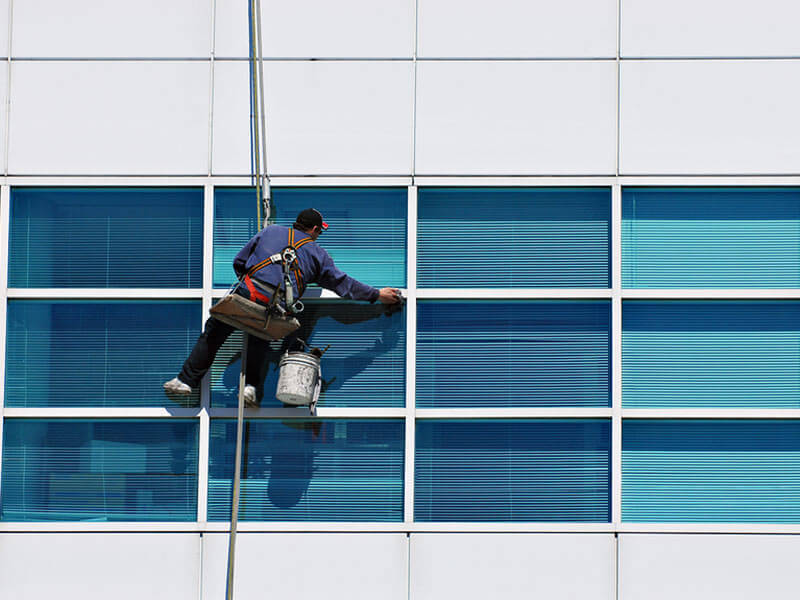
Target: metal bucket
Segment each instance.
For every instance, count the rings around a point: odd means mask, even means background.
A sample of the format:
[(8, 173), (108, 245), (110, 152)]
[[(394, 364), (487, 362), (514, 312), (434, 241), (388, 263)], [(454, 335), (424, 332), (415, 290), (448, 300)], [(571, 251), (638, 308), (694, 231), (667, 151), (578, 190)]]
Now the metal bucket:
[(316, 390), (320, 382), (320, 358), (306, 352), (287, 352), (281, 359), (279, 365), (280, 371), (276, 394), (277, 399), (286, 404), (301, 406), (310, 405), (316, 400)]

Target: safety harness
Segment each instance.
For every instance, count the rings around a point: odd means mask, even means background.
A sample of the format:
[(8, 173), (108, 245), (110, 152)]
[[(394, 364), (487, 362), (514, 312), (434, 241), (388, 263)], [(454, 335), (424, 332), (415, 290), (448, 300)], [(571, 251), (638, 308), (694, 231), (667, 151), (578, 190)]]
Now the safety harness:
[[(268, 305), (271, 311), (280, 310), (278, 299), (282, 290), (287, 310), (292, 313), (301, 313), (304, 307), (302, 302), (294, 300), (293, 289), (290, 275), (294, 273), (299, 296), (302, 296), (305, 290), (305, 284), (297, 256), (297, 251), (304, 245), (312, 241), (312, 237), (307, 237), (295, 242), (295, 230), (290, 227), (288, 235), (288, 245), (280, 252), (270, 256), (253, 266), (247, 273), (243, 279), (252, 299), (260, 301)], [(251, 276), (267, 266), (278, 263), (282, 265), (283, 275), (281, 283), (270, 298), (258, 290)]]

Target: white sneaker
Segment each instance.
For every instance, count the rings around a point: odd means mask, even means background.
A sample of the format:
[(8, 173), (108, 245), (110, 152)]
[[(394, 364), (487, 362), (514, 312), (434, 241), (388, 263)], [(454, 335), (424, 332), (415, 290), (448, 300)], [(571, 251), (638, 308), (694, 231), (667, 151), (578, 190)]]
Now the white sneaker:
[(258, 404), (256, 402), (256, 390), (254, 386), (250, 385), (246, 385), (243, 392), (244, 399), (244, 403), (245, 407), (250, 408), (258, 408)]
[(183, 382), (176, 377), (168, 381), (163, 384), (163, 388), (166, 392), (174, 394), (183, 395), (190, 395), (192, 392), (192, 388), (187, 384)]

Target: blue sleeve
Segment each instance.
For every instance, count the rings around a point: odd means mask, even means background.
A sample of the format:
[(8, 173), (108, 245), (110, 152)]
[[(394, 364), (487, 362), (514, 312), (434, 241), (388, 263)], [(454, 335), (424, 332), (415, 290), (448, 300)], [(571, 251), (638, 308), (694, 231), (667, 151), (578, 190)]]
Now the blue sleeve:
[(248, 260), (260, 238), (261, 232), (252, 237), (236, 256), (233, 261), (233, 267), (236, 274), (240, 276), (246, 273), (246, 265)]
[(333, 291), (343, 298), (355, 300), (373, 302), (379, 298), (379, 290), (373, 287), (358, 281), (337, 268), (332, 259), (324, 249), (322, 249), (321, 266), (318, 282), (322, 287)]

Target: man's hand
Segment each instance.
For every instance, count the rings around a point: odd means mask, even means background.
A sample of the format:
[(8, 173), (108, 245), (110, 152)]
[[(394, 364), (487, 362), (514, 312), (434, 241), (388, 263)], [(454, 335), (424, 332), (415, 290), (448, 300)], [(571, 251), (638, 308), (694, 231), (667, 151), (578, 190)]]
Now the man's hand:
[(403, 300), (400, 290), (395, 288), (386, 287), (379, 290), (379, 301), (384, 304), (396, 304), (402, 302)]

